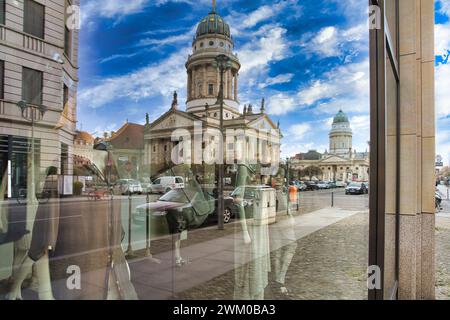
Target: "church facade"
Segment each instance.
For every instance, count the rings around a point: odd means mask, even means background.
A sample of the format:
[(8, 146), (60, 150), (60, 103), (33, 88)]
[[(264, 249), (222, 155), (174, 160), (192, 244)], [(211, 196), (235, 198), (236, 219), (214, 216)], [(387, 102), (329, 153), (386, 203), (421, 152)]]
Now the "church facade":
[(353, 147), (352, 143), (353, 133), (351, 128), (349, 119), (341, 109), (333, 119), (332, 127), (329, 134), (329, 150), (322, 154), (314, 150), (310, 150), (309, 152), (296, 155), (291, 161), (291, 169), (295, 179), (304, 180), (315, 180), (348, 182), (353, 181), (369, 181), (369, 154), (367, 151), (363, 152), (357, 152)]
[[(279, 125), (274, 123), (266, 113), (264, 98), (257, 109), (250, 105), (245, 105), (241, 111), (239, 97), (239, 71), (241, 67), (238, 57), (234, 52), (234, 43), (229, 26), (214, 9), (200, 21), (192, 45), (192, 52), (186, 61), (187, 81), (187, 98), (185, 111), (180, 109), (176, 91), (169, 110), (152, 123), (147, 115), (144, 134), (144, 166), (150, 169), (150, 174), (153, 178), (176, 164), (187, 164), (193, 169), (194, 173), (204, 178), (214, 175), (214, 166), (222, 161), (226, 166), (225, 176), (232, 176), (237, 164), (241, 162), (255, 165), (261, 180), (277, 173), (280, 156), (280, 140), (282, 136)], [(220, 130), (220, 104), (218, 99), (221, 81), (220, 72), (216, 65), (216, 57), (220, 55), (225, 55), (230, 59), (229, 68), (225, 71), (223, 79), (223, 131)]]

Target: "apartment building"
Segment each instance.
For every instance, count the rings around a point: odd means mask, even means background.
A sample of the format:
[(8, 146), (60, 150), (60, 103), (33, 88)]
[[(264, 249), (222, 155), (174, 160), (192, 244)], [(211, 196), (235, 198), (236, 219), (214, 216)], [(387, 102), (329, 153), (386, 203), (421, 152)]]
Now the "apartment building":
[[(79, 0), (0, 0), (0, 167), (3, 177), (0, 197), (12, 198), (32, 188), (39, 192), (45, 174), (51, 166), (60, 175), (69, 177), (65, 184), (69, 186), (72, 173), (72, 153), (76, 124), (76, 112), (78, 37), (78, 29), (70, 23), (76, 16)], [(70, 192), (70, 187), (65, 191)]]

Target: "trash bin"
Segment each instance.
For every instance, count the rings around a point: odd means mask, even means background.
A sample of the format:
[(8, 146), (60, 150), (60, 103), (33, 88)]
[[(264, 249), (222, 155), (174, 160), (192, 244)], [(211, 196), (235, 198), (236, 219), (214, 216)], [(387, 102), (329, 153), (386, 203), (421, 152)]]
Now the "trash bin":
[(253, 214), (256, 225), (272, 224), (276, 222), (276, 190), (272, 188), (260, 188), (256, 190), (254, 205), (253, 206), (254, 214)]

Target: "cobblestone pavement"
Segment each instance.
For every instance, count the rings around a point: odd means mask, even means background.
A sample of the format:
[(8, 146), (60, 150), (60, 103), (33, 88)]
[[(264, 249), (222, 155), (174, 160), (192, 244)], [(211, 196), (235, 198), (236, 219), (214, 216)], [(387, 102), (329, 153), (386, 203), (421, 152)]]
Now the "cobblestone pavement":
[[(366, 278), (366, 269), (368, 257), (368, 213), (360, 213), (311, 234), (297, 241), (297, 248), (292, 262), (287, 273), (286, 282), (291, 295), (283, 295), (276, 287), (269, 285), (266, 289), (264, 299), (367, 299)], [(234, 270), (215, 278), (202, 285), (178, 294), (175, 298), (182, 299), (232, 299), (234, 290)]]
[(450, 214), (439, 214), (436, 219), (436, 299), (441, 300), (450, 300)]

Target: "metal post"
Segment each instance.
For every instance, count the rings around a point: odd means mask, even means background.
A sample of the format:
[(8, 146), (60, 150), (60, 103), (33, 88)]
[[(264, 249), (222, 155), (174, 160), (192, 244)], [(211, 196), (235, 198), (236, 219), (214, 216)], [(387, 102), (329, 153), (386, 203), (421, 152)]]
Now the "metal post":
[(286, 187), (287, 193), (287, 214), (291, 213), (290, 212), (290, 204), (289, 187), (289, 178), (290, 180), (289, 173), (289, 158), (287, 158), (286, 161)]
[(331, 192), (331, 207), (334, 207), (334, 192)]
[(128, 198), (129, 202), (128, 211), (128, 240), (127, 253), (127, 257), (132, 257), (134, 254), (132, 247), (131, 241), (132, 223), (132, 218), (131, 214), (132, 208), (132, 199), (130, 190), (128, 190)]
[(31, 128), (32, 132), (31, 137), (31, 145), (32, 143), (31, 152), (31, 189), (29, 193), (30, 197), (29, 199), (30, 203), (34, 204), (35, 190), (35, 155), (34, 134), (34, 125), (35, 121), (34, 116), (35, 118), (35, 113), (33, 108), (31, 108)]
[(149, 202), (150, 202), (149, 198), (149, 194), (147, 191), (146, 198), (146, 256), (150, 256), (151, 255), (150, 248), (150, 227), (149, 222), (150, 224), (149, 207)]

